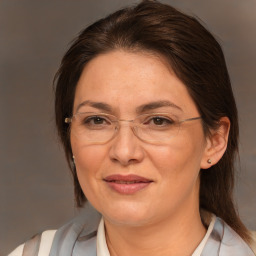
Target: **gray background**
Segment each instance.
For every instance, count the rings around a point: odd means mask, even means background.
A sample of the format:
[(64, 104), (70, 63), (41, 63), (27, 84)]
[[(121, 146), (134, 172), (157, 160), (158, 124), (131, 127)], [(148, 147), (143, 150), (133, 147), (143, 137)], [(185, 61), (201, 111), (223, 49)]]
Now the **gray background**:
[[(71, 40), (82, 28), (101, 17), (120, 7), (137, 1), (122, 1), (114, 0), (102, 1), (85, 0), (46, 0), (42, 1), (30, 0), (0, 0), (0, 121), (0, 163), (1, 168), (0, 181), (0, 255), (5, 255), (11, 250), (37, 232), (47, 229), (55, 229), (77, 213), (74, 208), (72, 182), (65, 161), (63, 152), (58, 142), (54, 126), (52, 80), (62, 57)], [(256, 74), (256, 0), (250, 0), (167, 0), (163, 2), (172, 4), (185, 12), (199, 16), (206, 25), (219, 39), (223, 47), (227, 61), (232, 81), (240, 115), (241, 135), (241, 170), (236, 190), (239, 211), (243, 220), (250, 229), (256, 229), (256, 199), (255, 195), (256, 173), (256, 114), (255, 88)]]

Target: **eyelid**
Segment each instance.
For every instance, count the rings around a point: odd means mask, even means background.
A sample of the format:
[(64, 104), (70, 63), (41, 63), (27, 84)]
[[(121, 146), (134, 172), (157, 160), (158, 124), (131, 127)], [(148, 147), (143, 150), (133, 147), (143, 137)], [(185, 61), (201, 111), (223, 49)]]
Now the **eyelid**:
[(87, 111), (89, 112), (78, 112), (73, 116), (78, 115), (88, 114), (88, 116), (93, 116), (91, 117), (96, 116), (107, 116), (105, 117), (110, 116), (115, 116), (110, 114), (100, 112), (96, 113), (98, 112), (91, 112)]
[(98, 117), (106, 120), (112, 122), (118, 119), (117, 118), (117, 117), (113, 115), (104, 113), (88, 112), (79, 112), (75, 115), (81, 116), (84, 115), (87, 115), (84, 117), (86, 120), (96, 118)]
[[(143, 116), (147, 117), (158, 117), (170, 119), (175, 120), (179, 120), (178, 116), (172, 113), (164, 112), (160, 113), (156, 112), (157, 113), (149, 113), (141, 114), (133, 118), (136, 119)], [(79, 115), (88, 114), (88, 117), (98, 116), (102, 116), (107, 118), (111, 118), (111, 117), (118, 120), (123, 120), (122, 118), (118, 118), (118, 117), (112, 114), (105, 113), (101, 112), (78, 112), (73, 116)], [(129, 120), (131, 120), (130, 118)]]
[(159, 119), (163, 121), (164, 122), (166, 122), (174, 124), (178, 121), (174, 119), (176, 118), (174, 118), (169, 116), (159, 115), (154, 115), (150, 116), (147, 116), (149, 117), (145, 119), (146, 123), (147, 121), (151, 121), (150, 122), (156, 119)]
[(150, 114), (146, 114), (147, 116), (152, 117), (157, 117), (170, 119), (174, 120), (178, 120), (180, 118), (176, 117), (178, 116), (171, 113), (152, 113)]

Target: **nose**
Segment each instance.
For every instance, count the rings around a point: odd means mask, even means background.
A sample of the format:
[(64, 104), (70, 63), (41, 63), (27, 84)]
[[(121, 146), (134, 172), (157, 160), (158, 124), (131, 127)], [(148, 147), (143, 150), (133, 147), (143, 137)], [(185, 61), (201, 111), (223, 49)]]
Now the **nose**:
[(112, 161), (117, 162), (119, 162), (121, 165), (126, 166), (131, 164), (138, 163), (142, 161), (144, 157), (144, 152), (142, 147), (141, 142), (136, 136), (132, 130), (130, 122), (128, 122), (130, 121), (122, 123), (123, 124), (119, 126), (119, 128), (115, 137), (111, 142), (112, 144), (110, 150), (109, 155)]

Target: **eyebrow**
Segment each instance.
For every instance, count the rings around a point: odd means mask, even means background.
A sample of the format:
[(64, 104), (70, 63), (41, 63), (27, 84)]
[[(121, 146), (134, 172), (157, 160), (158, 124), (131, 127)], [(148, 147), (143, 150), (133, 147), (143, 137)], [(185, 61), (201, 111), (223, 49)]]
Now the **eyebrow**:
[(183, 111), (182, 108), (171, 102), (166, 100), (162, 100), (164, 101), (158, 101), (152, 102), (145, 104), (142, 105), (136, 108), (136, 112), (139, 113), (143, 113), (147, 111), (152, 110), (163, 107), (170, 107), (175, 108), (181, 111)]
[(111, 113), (109, 112), (112, 112), (112, 107), (108, 104), (101, 102), (95, 102), (88, 100), (87, 100), (83, 102), (78, 105), (76, 109), (76, 112), (78, 112), (78, 110), (82, 107), (87, 105), (92, 107), (95, 108)]
[[(148, 111), (163, 107), (170, 107), (175, 108), (181, 111), (183, 111), (182, 108), (171, 102), (166, 100), (161, 100), (163, 101), (158, 101), (147, 103), (137, 107), (136, 109), (136, 113), (140, 114)], [(105, 111), (109, 113), (113, 112), (113, 108), (108, 104), (103, 102), (94, 102), (89, 100), (83, 101), (85, 102), (80, 103), (76, 109), (76, 111), (77, 113), (79, 109), (84, 106), (90, 106), (94, 108), (101, 109), (99, 110)]]

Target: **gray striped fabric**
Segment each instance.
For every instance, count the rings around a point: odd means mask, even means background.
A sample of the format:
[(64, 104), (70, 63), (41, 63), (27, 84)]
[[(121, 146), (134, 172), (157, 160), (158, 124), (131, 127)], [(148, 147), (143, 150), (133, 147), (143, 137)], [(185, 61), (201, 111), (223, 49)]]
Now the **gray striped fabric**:
[(255, 256), (254, 252), (252, 250), (238, 234), (225, 223), (222, 219), (218, 218), (216, 218), (215, 224), (212, 232), (205, 246), (201, 255), (202, 256)]
[[(97, 256), (96, 248), (97, 234), (97, 230), (101, 217), (102, 216), (88, 204), (86, 205), (85, 213), (74, 219), (62, 227), (56, 232), (49, 256)], [(221, 219), (217, 217), (212, 231), (208, 239), (201, 255), (202, 256), (255, 256), (252, 250), (237, 233), (233, 230)], [(38, 255), (39, 245), (40, 245), (41, 235), (37, 235), (27, 242), (24, 247), (23, 256), (34, 256)]]
[(82, 214), (73, 220), (62, 227), (56, 232), (53, 243), (50, 253), (50, 256), (76, 256), (80, 255), (87, 256), (96, 256), (96, 238), (97, 230), (101, 217), (101, 216), (88, 202), (85, 207), (85, 214)]
[[(50, 256), (96, 256), (96, 231), (99, 221), (94, 217), (88, 226), (79, 225), (78, 223), (70, 223), (58, 231), (54, 241)], [(215, 224), (212, 232), (202, 252), (201, 256), (256, 256), (251, 249), (234, 230), (232, 230), (221, 218), (216, 218)], [(92, 230), (94, 225), (94, 232)]]

